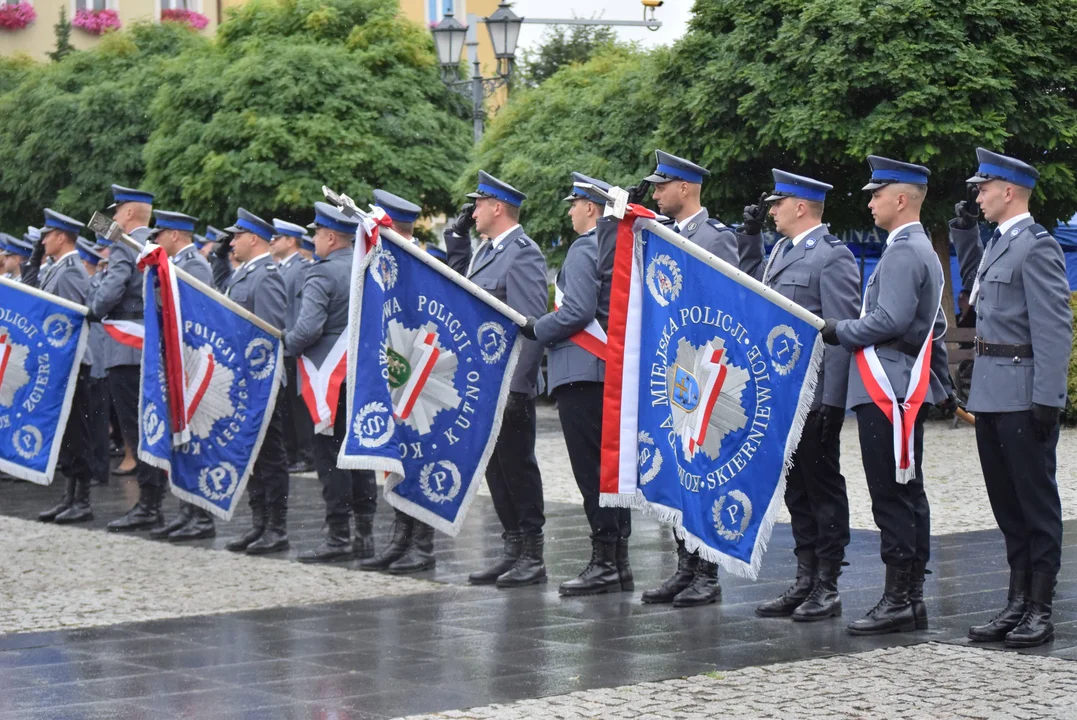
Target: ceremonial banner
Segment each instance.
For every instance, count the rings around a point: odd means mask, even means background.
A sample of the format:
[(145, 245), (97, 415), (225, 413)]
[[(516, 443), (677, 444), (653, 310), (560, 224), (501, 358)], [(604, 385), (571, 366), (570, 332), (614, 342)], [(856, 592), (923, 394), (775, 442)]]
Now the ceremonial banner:
[(85, 319), (87, 308), (19, 283), (0, 277), (0, 470), (20, 479), (43, 485), (51, 484), (65, 430), (80, 365), (87, 343), (88, 331)]
[[(823, 349), (818, 318), (654, 221), (630, 216), (622, 220), (618, 234), (610, 314), (602, 457), (601, 502), (604, 506), (640, 507), (673, 524), (688, 549), (736, 574), (755, 579), (784, 494), (785, 478), (814, 394)], [(633, 206), (634, 216), (648, 212)]]
[(353, 291), (348, 371), (348, 433), (337, 460), (340, 467), (388, 472), (384, 493), (390, 505), (452, 536), (457, 534), (495, 446), (518, 352), (517, 333), (523, 317), (384, 226), (380, 228), (380, 240), (362, 261)]
[(229, 521), (253, 469), (272, 414), (280, 382), (282, 351), (280, 340), (211, 289), (175, 268), (160, 248), (148, 243), (139, 264), (144, 269), (145, 335), (140, 394), (140, 459), (169, 473), (172, 494)]

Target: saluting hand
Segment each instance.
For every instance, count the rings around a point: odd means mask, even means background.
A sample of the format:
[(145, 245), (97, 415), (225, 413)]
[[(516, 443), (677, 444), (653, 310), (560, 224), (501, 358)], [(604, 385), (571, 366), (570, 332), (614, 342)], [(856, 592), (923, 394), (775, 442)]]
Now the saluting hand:
[(980, 208), (976, 200), (979, 190), (975, 184), (970, 184), (968, 190), (967, 198), (959, 202), (955, 205), (955, 218), (952, 223), (955, 228), (967, 230), (975, 228), (979, 222), (980, 216)]
[(767, 207), (765, 199), (767, 194), (761, 194), (757, 204), (744, 206), (742, 232), (748, 235), (755, 235), (761, 233), (767, 216)]
[(460, 207), (460, 211), (451, 228), (451, 232), (461, 237), (467, 237), (472, 229), (475, 225), (473, 214), (475, 210), (475, 204), (470, 202), (464, 204)]

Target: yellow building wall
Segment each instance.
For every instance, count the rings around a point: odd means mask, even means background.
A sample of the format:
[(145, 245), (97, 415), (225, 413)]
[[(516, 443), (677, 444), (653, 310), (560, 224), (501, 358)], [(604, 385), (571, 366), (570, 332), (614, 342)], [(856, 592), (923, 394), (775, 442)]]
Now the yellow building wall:
[[(56, 45), (54, 26), (58, 21), (61, 7), (66, 5), (69, 20), (73, 18), (76, 4), (70, 0), (33, 0), (33, 5), (37, 15), (34, 22), (23, 30), (11, 31), (0, 30), (0, 54), (9, 56), (23, 53), (36, 60), (47, 61), (47, 53), (53, 51)], [(137, 22), (150, 22), (158, 20), (160, 15), (160, 0), (109, 0), (108, 6), (118, 12), (122, 27)], [(201, 32), (209, 36), (215, 32), (218, 22), (217, 0), (201, 0), (202, 6), (200, 12), (209, 18), (209, 24)], [(76, 27), (71, 31), (71, 44), (78, 49), (87, 49), (98, 43), (101, 37), (87, 33)]]

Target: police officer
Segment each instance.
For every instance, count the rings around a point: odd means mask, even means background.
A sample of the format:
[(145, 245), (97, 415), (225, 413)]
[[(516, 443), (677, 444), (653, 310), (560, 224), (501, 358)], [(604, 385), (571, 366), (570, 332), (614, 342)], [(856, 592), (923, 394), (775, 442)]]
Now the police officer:
[(313, 239), (308, 235), (304, 235), (302, 238), (299, 252), (305, 263), (310, 264), (315, 262), (314, 254), (315, 246)]
[(596, 227), (605, 207), (605, 198), (594, 190), (609, 191), (610, 185), (575, 171), (571, 193), (564, 200), (570, 203), (569, 213), (577, 239), (572, 242), (556, 279), (556, 309), (538, 319), (530, 318), (521, 333), (549, 348), (548, 367), (550, 394), (556, 402), (574, 476), (584, 500), (584, 509), (591, 528), (592, 554), (590, 562), (577, 577), (561, 584), (559, 594), (566, 596), (589, 595), (634, 588), (628, 557), (628, 539), (631, 533), (631, 514), (629, 509), (599, 507), (599, 475), (605, 366), (605, 328), (608, 321), (613, 255), (600, 256)]
[[(137, 458), (139, 435), (139, 398), (141, 349), (136, 340), (122, 343), (110, 335), (106, 345), (106, 361), (109, 389), (125, 443), (134, 452), (136, 473), (139, 485), (139, 500), (125, 515), (109, 523), (108, 531), (119, 532), (149, 529), (163, 524), (161, 505), (167, 488), (165, 475)], [(116, 243), (110, 249), (108, 270), (90, 297), (91, 311), (96, 318), (143, 324), (143, 277), (137, 266), (137, 253), (121, 243)], [(113, 219), (127, 235), (140, 242), (145, 242), (150, 231), (148, 226), (151, 221), (153, 194), (143, 190), (111, 185), (114, 202), (109, 208), (114, 211)]]
[[(62, 524), (85, 522), (94, 520), (90, 499), (93, 473), (86, 450), (90, 440), (88, 383), (89, 369), (93, 362), (92, 349), (87, 347), (78, 370), (57, 466), (66, 479), (64, 496), (59, 504), (37, 516), (40, 521)], [(84, 228), (83, 223), (49, 209), (45, 209), (45, 226), (41, 229), (41, 238), (29, 262), (40, 267), (44, 253), (54, 260), (53, 268), (38, 280), (29, 283), (60, 298), (83, 305), (89, 291), (89, 278), (78, 255), (77, 244), (78, 233)]]
[[(656, 171), (630, 192), (630, 201), (639, 202), (648, 185), (654, 185), (653, 195), (660, 212), (669, 218), (663, 222), (675, 231), (717, 257), (736, 267), (739, 263), (737, 239), (733, 231), (716, 219), (710, 217), (700, 201), (702, 181), (710, 175), (708, 170), (692, 162), (656, 149)], [(644, 592), (641, 597), (642, 602), (650, 604), (672, 603), (676, 607), (692, 607), (716, 602), (722, 597), (716, 565), (687, 552), (682, 540), (676, 538), (678, 565), (673, 574), (657, 588)]]
[[(147, 240), (161, 246), (172, 260), (174, 265), (208, 286), (213, 287), (212, 270), (208, 261), (198, 251), (193, 243), (194, 229), (198, 219), (189, 215), (177, 212), (154, 210), (155, 223)], [(216, 533), (214, 518), (209, 512), (192, 504), (181, 502), (178, 514), (171, 522), (150, 531), (149, 536), (156, 539), (167, 539), (171, 542), (181, 542), (215, 537)]]
[(33, 243), (25, 239), (19, 239), (9, 235), (4, 242), (4, 273), (15, 282), (21, 282), (21, 268), (23, 263), (27, 261), (32, 253)]
[[(89, 338), (88, 343), (93, 359), (86, 382), (89, 405), (88, 437), (88, 459), (92, 472), (92, 485), (108, 485), (110, 473), (109, 432), (110, 401), (107, 386), (107, 375), (104, 365), (104, 358), (107, 335), (99, 321), (91, 319), (88, 326)], [(107, 260), (107, 249), (80, 237), (77, 241), (77, 250), (88, 276), (90, 292), (99, 286)]]
[[(977, 334), (972, 382), (967, 408), (976, 414), (977, 445), (990, 503), (1005, 540), (1010, 577), (1007, 606), (990, 623), (969, 628), (968, 635), (972, 641), (1004, 641), (1008, 647), (1032, 647), (1053, 640), (1052, 609), (1053, 588), (1060, 568), (1063, 526), (1055, 472), (1060, 410), (1066, 403), (1068, 365), (1072, 338), (1069, 289), (1063, 253), (1057, 241), (1028, 212), (1029, 200), (1039, 174), (1035, 168), (1020, 160), (977, 148), (978, 172), (967, 181), (978, 189), (976, 204), (960, 202), (950, 230), (965, 275), (974, 277), (969, 303), (975, 306)], [(985, 251), (979, 242), (978, 209), (996, 228)]]
[[(432, 527), (396, 509), (389, 542), (376, 556), (360, 562), (360, 570), (386, 570), (392, 574), (407, 574), (434, 568), (433, 542), (434, 532)], [(392, 222), (392, 229), (403, 237), (418, 245), (423, 245), (414, 238), (414, 224), (422, 213), (421, 207), (405, 199), (381, 189), (376, 189), (373, 194), (376, 206), (385, 212)]]
[[(315, 204), (314, 241), (319, 260), (310, 267), (303, 282), (299, 313), (294, 326), (285, 336), (285, 347), (297, 357), (304, 356), (320, 370), (339, 339), (346, 334), (348, 327), (351, 269), (353, 257), (353, 243), (359, 222), (326, 203), (319, 202)], [(340, 469), (337, 465), (337, 456), (348, 430), (346, 390), (342, 382), (336, 397), (327, 397), (326, 402), (336, 408), (332, 434), (316, 433), (313, 439), (315, 467), (322, 485), (326, 511), (327, 536), (317, 548), (299, 554), (300, 562), (317, 563), (369, 558), (375, 554), (372, 527), (377, 501), (377, 485), (373, 471)], [(355, 513), (355, 539), (351, 535), (350, 516)]]
[[(273, 327), (284, 328), (286, 313), (285, 282), (270, 252), (269, 244), (273, 234), (273, 225), (239, 207), (236, 222), (224, 231), (225, 235), (214, 252), (213, 273), (215, 277), (230, 266), (229, 256), (233, 254), (242, 263), (227, 279), (224, 291), (227, 297)], [(279, 400), (274, 406), (265, 410), (271, 415), (248, 487), (249, 501), (252, 512), (252, 528), (242, 536), (226, 544), (228, 551), (258, 555), (284, 551), (290, 547), (287, 532), (287, 519), (289, 480), (284, 442), (281, 404)]]
[[(546, 570), (543, 559), (543, 526), (545, 521), (541, 477), (535, 453), (536, 425), (535, 396), (541, 389), (540, 369), (543, 347), (532, 340), (520, 339), (522, 347), (511, 384), (500, 433), (486, 475), (494, 506), (503, 527), (504, 552), (491, 568), (469, 575), (471, 584), (496, 584), (500, 589), (546, 582)], [(449, 265), (526, 317), (538, 317), (545, 313), (548, 300), (545, 259), (540, 249), (526, 234), (519, 223), (520, 207), (527, 195), (487, 173), (479, 171), (477, 191), (467, 196), (475, 202), (466, 204), (444, 236)], [(473, 227), (487, 239), (472, 253), (470, 231)]]
[[(289, 464), (289, 473), (309, 472), (314, 469), (312, 449), (313, 441), (313, 425), (310, 414), (303, 404), (300, 394), (296, 356), (286, 348), (284, 354), (284, 360), (287, 379), (285, 398), (282, 403), (285, 433), (285, 443)], [(285, 331), (294, 328), (301, 300), (300, 294), (308, 265), (298, 251), (306, 231), (302, 226), (279, 219), (273, 219), (274, 235), (270, 246), (274, 259), (278, 264), (285, 283), (287, 307)]]
[[(798, 621), (813, 621), (841, 615), (842, 606), (836, 583), (850, 538), (848, 501), (845, 480), (840, 471), (840, 432), (844, 421), (850, 354), (839, 346), (826, 348), (816, 390), (786, 482), (785, 501), (790, 514), (797, 559), (796, 582), (779, 597), (756, 607), (756, 614), (763, 617), (788, 617)], [(832, 185), (773, 168), (774, 191), (758, 205), (745, 208), (745, 222), (737, 238), (741, 246), (742, 270), (744, 257), (764, 258), (762, 224), (769, 202), (769, 213), (782, 237), (774, 247), (765, 266), (761, 261), (746, 271), (771, 288), (822, 318), (851, 319), (859, 315), (860, 273), (851, 251), (829, 232), (822, 219), (826, 196)]]
[(207, 225), (206, 232), (203, 237), (204, 241), (198, 245), (199, 252), (208, 260), (211, 260), (214, 251), (217, 243), (226, 234), (220, 230), (211, 225)]
[[(873, 174), (864, 189), (871, 192), (870, 206), (876, 225), (889, 232), (882, 256), (865, 289), (861, 318), (839, 320), (828, 317), (821, 336), (830, 345), (840, 344), (850, 352), (864, 350), (864, 377), (857, 361), (850, 364), (846, 405), (856, 412), (864, 466), (874, 516), (881, 533), (881, 556), (887, 570), (883, 599), (866, 615), (847, 627), (851, 634), (868, 635), (927, 628), (927, 614), (922, 598), (924, 576), (930, 553), (930, 512), (922, 470), (924, 412), (913, 404), (918, 392), (924, 393), (924, 403), (946, 403), (950, 393), (944, 336), (945, 318), (940, 307), (943, 285), (942, 268), (919, 218), (930, 172), (926, 167), (872, 155), (867, 158)], [(893, 422), (885, 409), (892, 405), (871, 388), (888, 386), (899, 405), (907, 400), (911, 404), (897, 414), (905, 437), (898, 435), (898, 423)], [(931, 365), (924, 375), (911, 376), (917, 357), (926, 351), (930, 347)], [(895, 458), (895, 445), (905, 448), (911, 434), (913, 457)], [(871, 366), (869, 359), (873, 353), (879, 362)]]

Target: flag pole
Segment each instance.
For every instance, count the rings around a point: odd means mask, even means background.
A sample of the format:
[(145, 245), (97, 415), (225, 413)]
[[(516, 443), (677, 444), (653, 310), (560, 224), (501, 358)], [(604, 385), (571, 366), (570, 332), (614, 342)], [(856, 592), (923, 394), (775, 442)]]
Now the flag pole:
[[(215, 289), (199, 280), (183, 270), (173, 265), (173, 270), (178, 277), (193, 287), (231, 310), (266, 332), (279, 339), (283, 336), (283, 332), (244, 308), (237, 303)], [(142, 253), (143, 245), (133, 238), (122, 231), (120, 227), (98, 211), (93, 216), (88, 225), (91, 230), (113, 242), (117, 242), (124, 245), (137, 253)]]
[(71, 301), (29, 285), (16, 282), (6, 277), (0, 276), (0, 284), (15, 288), (45, 300), (62, 306), (85, 316), (89, 313), (89, 309), (85, 306)]

